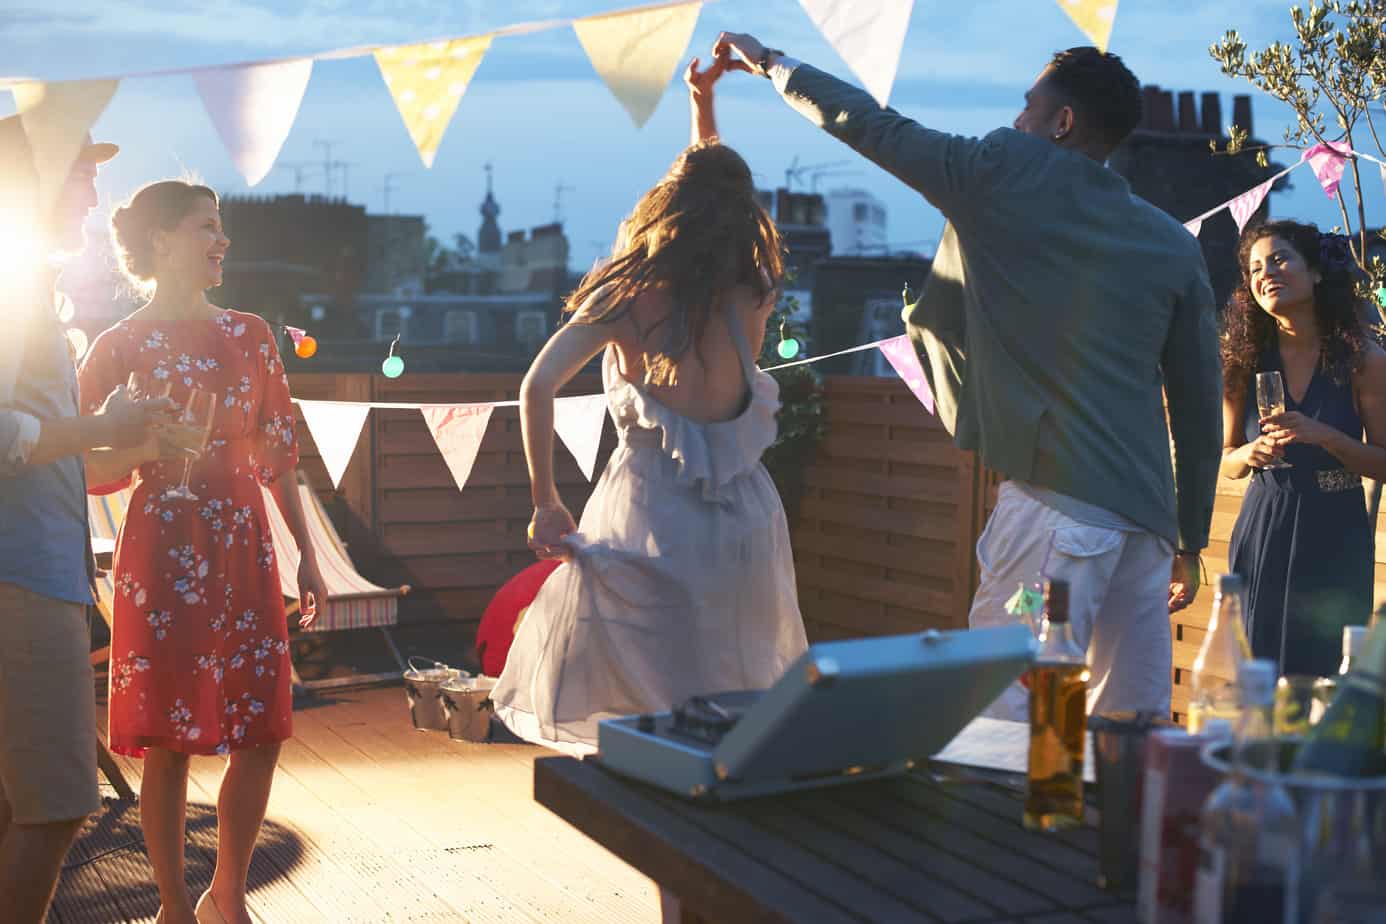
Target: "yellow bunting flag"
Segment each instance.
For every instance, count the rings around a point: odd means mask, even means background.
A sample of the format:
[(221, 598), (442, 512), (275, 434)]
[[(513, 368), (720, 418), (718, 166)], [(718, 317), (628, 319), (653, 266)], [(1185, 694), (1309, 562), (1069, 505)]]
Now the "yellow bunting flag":
[(700, 1), (685, 4), (584, 18), (573, 23), (573, 27), (594, 68), (639, 128), (654, 112), (688, 46), (702, 6)]
[(45, 212), (55, 204), (64, 183), (86, 140), (90, 128), (105, 109), (117, 88), (118, 80), (105, 80), (19, 83), (11, 87), (23, 127), (28, 140), (39, 181), (39, 208)]
[(374, 57), (424, 165), (431, 168), (440, 143), (459, 102), (492, 41), (491, 34), (454, 40), (384, 48), (374, 51)]
[(1098, 49), (1104, 52), (1107, 50), (1119, 0), (1059, 0), (1059, 5), (1073, 21), (1089, 38)]

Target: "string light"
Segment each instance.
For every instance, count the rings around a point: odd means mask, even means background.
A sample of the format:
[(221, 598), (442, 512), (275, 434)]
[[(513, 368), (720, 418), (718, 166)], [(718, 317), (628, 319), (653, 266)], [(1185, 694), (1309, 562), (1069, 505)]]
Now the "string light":
[(1375, 294), (1379, 302), (1384, 306), (1386, 306), (1386, 285), (1376, 290)]
[(798, 340), (789, 335), (788, 318), (783, 318), (780, 325), (780, 341), (777, 347), (777, 353), (782, 359), (791, 360), (798, 356), (800, 351), (800, 344)]
[(404, 359), (394, 353), (401, 336), (397, 334), (390, 345), (388, 354), (381, 366), (382, 373), (388, 378), (392, 379), (397, 378), (403, 374), (405, 366)]
[(287, 325), (283, 325), (285, 331), (293, 341), (295, 354), (300, 358), (306, 359), (310, 358), (316, 354), (318, 346), (316, 339), (303, 329)]

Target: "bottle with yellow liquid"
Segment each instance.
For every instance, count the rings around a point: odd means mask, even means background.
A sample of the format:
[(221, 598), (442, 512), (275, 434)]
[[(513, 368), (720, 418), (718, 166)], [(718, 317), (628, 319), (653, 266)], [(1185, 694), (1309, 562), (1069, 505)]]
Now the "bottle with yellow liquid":
[(1234, 723), (1240, 718), (1240, 702), (1237, 688), (1238, 666), (1252, 657), (1243, 624), (1243, 604), (1244, 584), (1240, 576), (1233, 574), (1219, 575), (1211, 617), (1204, 640), (1193, 666), (1192, 689), (1188, 711), (1188, 729), (1191, 734), (1199, 734), (1208, 718), (1222, 718)]
[(1076, 643), (1069, 620), (1069, 584), (1054, 578), (1044, 583), (1045, 614), (1040, 636), (1040, 652), (1028, 674), (1030, 731), (1026, 798), (1023, 817), (1025, 827), (1033, 830), (1056, 831), (1083, 823), (1083, 774), (1086, 727), (1086, 686), (1089, 675), (1084, 652)]

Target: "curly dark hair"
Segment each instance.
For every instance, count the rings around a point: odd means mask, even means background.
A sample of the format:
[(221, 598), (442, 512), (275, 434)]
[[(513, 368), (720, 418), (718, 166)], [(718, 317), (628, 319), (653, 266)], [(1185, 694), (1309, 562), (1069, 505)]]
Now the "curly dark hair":
[(1251, 249), (1258, 241), (1272, 236), (1287, 242), (1322, 279), (1313, 288), (1316, 318), (1321, 338), (1320, 368), (1341, 384), (1361, 368), (1370, 339), (1364, 320), (1366, 306), (1357, 292), (1351, 262), (1335, 260), (1325, 265), (1323, 236), (1316, 225), (1282, 220), (1266, 222), (1246, 229), (1240, 239), (1237, 258), (1242, 277), (1224, 312), (1221, 350), (1224, 373), (1224, 394), (1229, 397), (1243, 394), (1264, 353), (1276, 343), (1276, 321), (1259, 306), (1251, 290), (1248, 266)]
[(1143, 112), (1141, 84), (1118, 56), (1090, 46), (1082, 46), (1056, 52), (1050, 64), (1047, 81), (1085, 121), (1090, 120), (1097, 137), (1114, 149), (1132, 132), (1141, 120)]

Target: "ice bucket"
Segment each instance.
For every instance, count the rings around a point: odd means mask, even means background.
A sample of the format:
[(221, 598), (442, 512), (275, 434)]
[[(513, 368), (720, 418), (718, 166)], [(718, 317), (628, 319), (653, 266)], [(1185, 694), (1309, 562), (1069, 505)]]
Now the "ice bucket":
[[(1368, 857), (1378, 879), (1386, 879), (1386, 776), (1350, 778), (1292, 774), (1288, 772), (1301, 741), (1288, 738), (1274, 741), (1253, 742), (1249, 748), (1246, 774), (1252, 781), (1263, 784), (1272, 779), (1284, 786), (1295, 804), (1301, 833), (1299, 903), (1301, 921), (1313, 921), (1322, 890), (1341, 872), (1358, 867)], [(1230, 771), (1230, 742), (1220, 741), (1208, 745), (1203, 752), (1204, 763), (1224, 774)]]
[[(403, 673), (403, 680), (412, 723), (416, 729), (444, 731), (448, 729), (448, 722), (442, 702), (441, 688), (443, 684), (460, 676), (464, 673), (442, 663), (411, 656), (408, 660), (409, 669)], [(419, 664), (430, 665), (422, 668)]]
[(459, 676), (444, 683), (441, 688), (442, 704), (447, 720), (447, 726), (450, 739), (478, 742), (488, 741), (490, 737), (490, 722), (492, 711), (490, 695), (497, 678), (481, 676), (477, 677), (463, 677)]

